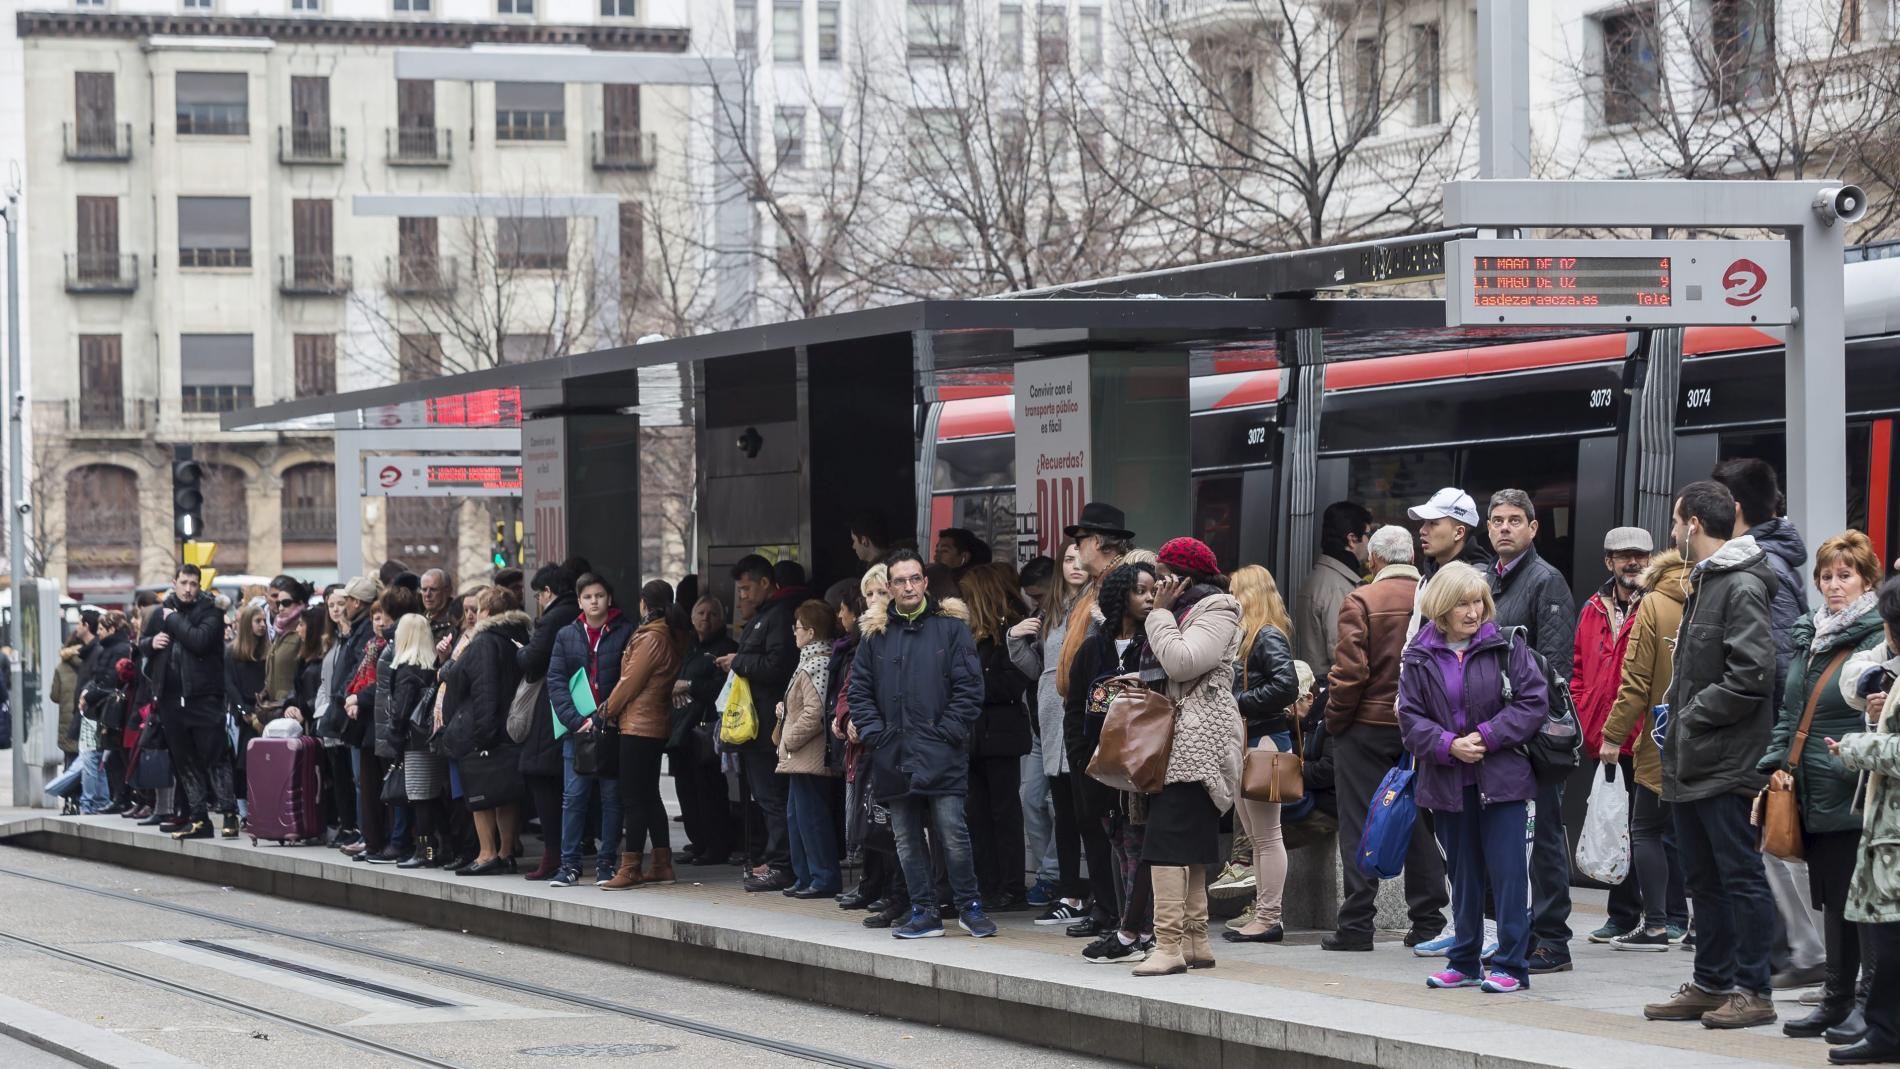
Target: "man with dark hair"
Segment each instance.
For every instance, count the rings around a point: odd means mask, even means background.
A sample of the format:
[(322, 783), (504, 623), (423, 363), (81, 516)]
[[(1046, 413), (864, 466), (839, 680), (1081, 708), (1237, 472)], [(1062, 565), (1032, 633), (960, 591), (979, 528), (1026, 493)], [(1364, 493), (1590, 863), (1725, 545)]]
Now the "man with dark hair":
[(1339, 611), (1347, 596), (1360, 585), (1367, 558), (1367, 543), (1373, 529), (1373, 517), (1367, 509), (1352, 501), (1337, 501), (1326, 507), (1320, 521), (1321, 554), (1297, 593), (1292, 620), (1295, 658), (1306, 662), (1321, 681), (1328, 678), (1338, 637)]
[(983, 670), (960, 602), (935, 603), (927, 596), (923, 562), (915, 552), (898, 549), (888, 560), (891, 603), (870, 610), (861, 622), (862, 640), (847, 683), (852, 720), (871, 755), (873, 799), (888, 804), (898, 852), (912, 906), (910, 918), (891, 933), (902, 940), (942, 935), (925, 833), (926, 816), (941, 847), (960, 923), (974, 937), (994, 936), (998, 927), (982, 910), (964, 808), (969, 779), (969, 737), (983, 706)]
[(971, 531), (961, 528), (947, 528), (939, 532), (934, 558), (935, 563), (949, 569), (959, 580), (965, 571), (974, 566), (989, 563), (992, 558), (991, 549)]
[(867, 510), (855, 513), (847, 519), (853, 552), (859, 561), (867, 567), (882, 562), (889, 555), (892, 543), (887, 522), (880, 513)]
[(808, 577), (805, 568), (798, 561), (787, 558), (779, 561), (773, 566), (773, 581), (780, 590), (790, 592), (803, 592), (808, 584)]
[[(1436, 492), (1425, 504), (1408, 509), (1408, 517), (1418, 524), (1421, 580), (1417, 589), (1417, 597), (1422, 601), (1425, 589), (1439, 569), (1455, 560), (1464, 561), (1484, 574), (1491, 570), (1493, 557), (1479, 531), (1482, 522), (1472, 497), (1456, 487), (1445, 487)], [(1407, 634), (1408, 645), (1423, 622), (1422, 615), (1415, 605)]]
[(1678, 846), (1688, 892), (1695, 905), (1696, 939), (1694, 977), (1669, 1000), (1644, 1007), (1650, 1020), (1700, 1020), (1710, 1028), (1743, 1028), (1775, 1021), (1769, 962), (1775, 912), (1751, 818), (1752, 801), (1767, 779), (1755, 769), (1768, 747), (1775, 719), (1773, 696), (1774, 648), (1770, 625), (1770, 604), (1777, 581), (1764, 552), (1748, 534), (1733, 537), (1735, 500), (1721, 483), (1703, 480), (1684, 487), (1675, 504), (1673, 534), (1684, 560), (1691, 565), (1691, 583), (1674, 657), (1675, 673), (1659, 718), (1665, 718), (1662, 765), (1665, 800), (1674, 804)]
[(767, 838), (763, 863), (749, 872), (743, 885), (750, 893), (783, 890), (793, 885), (786, 811), (789, 782), (777, 770), (777, 755), (769, 720), (783, 698), (797, 664), (796, 642), (793, 636), (794, 610), (803, 596), (803, 589), (785, 590), (776, 582), (774, 565), (760, 554), (743, 557), (731, 568), (736, 604), (755, 608), (739, 639), (737, 650), (714, 661), (720, 670), (732, 672), (745, 679), (750, 688), (757, 728), (753, 740), (738, 748), (741, 770), (752, 797), (764, 814)]
[(1752, 458), (1734, 458), (1717, 464), (1710, 478), (1728, 489), (1735, 502), (1733, 534), (1750, 536), (1766, 555), (1769, 566), (1777, 578), (1770, 614), (1776, 647), (1775, 700), (1779, 706), (1789, 664), (1794, 652), (1793, 625), (1809, 611), (1805, 570), (1807, 553), (1801, 534), (1792, 522), (1778, 514), (1782, 500), (1775, 469), (1764, 461)]
[(184, 564), (178, 567), (171, 592), (162, 603), (157, 626), (141, 640), (145, 672), (156, 696), (155, 708), (186, 795), (186, 820), (182, 826), (166, 825), (176, 840), (211, 838), (210, 808), (213, 804), (223, 816), (222, 836), (234, 839), (238, 833), (232, 757), (225, 729), (224, 618), (214, 601), (200, 590), (201, 572), (196, 565)]
[(379, 581), (381, 586), (387, 587), (393, 584), (397, 577), (410, 571), (407, 565), (399, 560), (392, 558), (385, 561), (379, 569)]
[(518, 603), (526, 605), (524, 574), (522, 569), (510, 567), (497, 570), (493, 575), (493, 585), (511, 591), (515, 596)]

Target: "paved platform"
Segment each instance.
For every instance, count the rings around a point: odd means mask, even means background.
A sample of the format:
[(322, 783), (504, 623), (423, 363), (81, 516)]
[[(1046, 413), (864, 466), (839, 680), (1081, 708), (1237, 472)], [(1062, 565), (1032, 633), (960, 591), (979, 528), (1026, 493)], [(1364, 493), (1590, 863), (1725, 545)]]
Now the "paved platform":
[[(1323, 953), (1316, 932), (1296, 932), (1278, 946), (1217, 944), (1218, 968), (1175, 977), (1136, 979), (1125, 966), (1085, 964), (1080, 941), (1030, 923), (1028, 914), (1006, 915), (999, 938), (977, 942), (954, 928), (942, 939), (906, 943), (865, 928), (828, 901), (808, 902), (742, 892), (735, 868), (684, 868), (680, 885), (609, 893), (589, 886), (560, 890), (508, 876), (479, 879), (353, 863), (327, 847), (252, 846), (247, 838), (180, 843), (116, 817), (53, 817), (44, 811), (0, 810), (0, 841), (247, 889), (840, 1006), (881, 1008), (883, 1014), (1148, 1065), (1202, 1069), (1357, 1066), (1516, 1069), (1538, 1066), (1668, 1069), (1825, 1065), (1821, 1043), (1786, 1039), (1773, 1027), (1731, 1033), (1642, 1020), (1640, 1003), (1670, 993), (1690, 975), (1688, 953), (1622, 954), (1577, 939), (1575, 972), (1537, 977), (1530, 991), (1511, 997), (1424, 988), (1430, 966), (1387, 936), (1368, 954)], [(1581, 933), (1601, 922), (1601, 896), (1584, 893), (1573, 924)], [(1784, 1016), (1806, 1012), (1790, 998), (1780, 1004)]]

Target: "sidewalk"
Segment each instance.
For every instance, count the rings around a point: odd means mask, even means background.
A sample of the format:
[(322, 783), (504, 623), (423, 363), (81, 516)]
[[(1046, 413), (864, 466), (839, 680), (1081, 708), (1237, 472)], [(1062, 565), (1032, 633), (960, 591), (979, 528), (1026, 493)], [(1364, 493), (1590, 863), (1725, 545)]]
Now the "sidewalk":
[[(116, 817), (62, 818), (39, 811), (0, 808), (0, 841), (308, 900), (847, 1007), (877, 1007), (888, 1015), (1151, 1065), (1222, 1069), (1301, 1066), (1441, 1066), (1478, 1069), (1528, 1069), (1533, 1066), (1711, 1069), (1745, 1065), (1818, 1066), (1826, 1064), (1823, 1044), (1784, 1039), (1774, 1027), (1732, 1033), (1642, 1020), (1640, 1004), (1666, 995), (1689, 977), (1688, 953), (1618, 954), (1576, 938), (1576, 972), (1537, 977), (1530, 991), (1516, 997), (1426, 990), (1422, 978), (1432, 967), (1389, 937), (1370, 954), (1323, 953), (1316, 932), (1294, 933), (1281, 946), (1216, 944), (1218, 968), (1177, 977), (1137, 979), (1124, 966), (1088, 965), (1079, 956), (1081, 941), (1030, 923), (1028, 914), (1005, 915), (1000, 937), (978, 943), (951, 925), (946, 938), (912, 943), (863, 927), (828, 901), (806, 902), (742, 892), (734, 868), (683, 868), (679, 886), (606, 893), (590, 886), (559, 890), (509, 877), (469, 880), (442, 873), (351, 863), (334, 851), (215, 839), (180, 843)], [(1581, 934), (1602, 921), (1582, 905), (1572, 924)], [(1787, 998), (1779, 1005), (1784, 1017), (1806, 1011)]]

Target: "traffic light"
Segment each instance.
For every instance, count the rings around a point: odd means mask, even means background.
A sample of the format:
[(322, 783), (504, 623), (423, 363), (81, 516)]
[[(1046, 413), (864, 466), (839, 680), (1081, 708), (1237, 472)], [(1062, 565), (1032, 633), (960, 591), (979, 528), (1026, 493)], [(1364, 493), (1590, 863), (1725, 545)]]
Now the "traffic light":
[(507, 546), (505, 534), (505, 521), (496, 520), (495, 527), (492, 555), (493, 566), (497, 569), (507, 568)]
[(202, 511), (204, 502), (203, 487), (204, 469), (202, 464), (194, 460), (179, 460), (174, 463), (172, 472), (175, 533), (181, 541), (194, 541), (202, 532), (204, 527)]

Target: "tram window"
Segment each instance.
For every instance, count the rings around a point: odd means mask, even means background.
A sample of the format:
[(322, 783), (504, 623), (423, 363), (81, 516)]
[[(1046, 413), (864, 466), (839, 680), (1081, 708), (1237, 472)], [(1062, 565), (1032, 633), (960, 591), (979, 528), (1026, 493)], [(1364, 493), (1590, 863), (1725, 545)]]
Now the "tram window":
[(1569, 580), (1573, 580), (1578, 447), (1575, 439), (1546, 442), (1525, 442), (1466, 449), (1460, 473), (1462, 487), (1472, 496), (1482, 514), (1486, 512), (1491, 494), (1503, 488), (1517, 488), (1529, 494), (1537, 511), (1539, 530), (1534, 544), (1539, 554)]
[[(1415, 527), (1407, 517), (1408, 509), (1429, 499), (1436, 490), (1455, 483), (1456, 457), (1452, 450), (1431, 450), (1402, 454), (1354, 455), (1349, 460), (1347, 498), (1366, 507), (1379, 523)], [(1319, 503), (1320, 509), (1330, 502)]]
[(1867, 424), (1851, 424), (1846, 428), (1847, 448), (1846, 482), (1847, 486), (1847, 513), (1845, 527), (1869, 533), (1870, 477), (1869, 467), (1872, 445), (1872, 426)]
[(1195, 482), (1193, 529), (1197, 537), (1211, 549), (1224, 569), (1230, 572), (1240, 566), (1240, 547), (1243, 476), (1237, 474), (1199, 478)]
[[(1736, 458), (1754, 458), (1766, 461), (1776, 472), (1777, 479), (1785, 492), (1787, 487), (1786, 472), (1786, 446), (1784, 433), (1778, 431), (1760, 432), (1721, 433), (1718, 440), (1718, 458), (1724, 461)], [(1699, 478), (1706, 478), (1708, 474), (1704, 473)]]
[(933, 473), (933, 489), (939, 492), (986, 487), (1014, 487), (1015, 442), (1012, 436), (995, 437), (940, 442), (937, 447)]
[[(949, 497), (949, 521), (938, 523), (939, 528), (955, 527), (969, 530), (992, 549), (995, 560), (1013, 560), (1016, 534), (1014, 512), (1016, 501), (1015, 491), (1013, 487), (998, 493), (960, 493)], [(934, 549), (934, 530), (931, 536)]]

